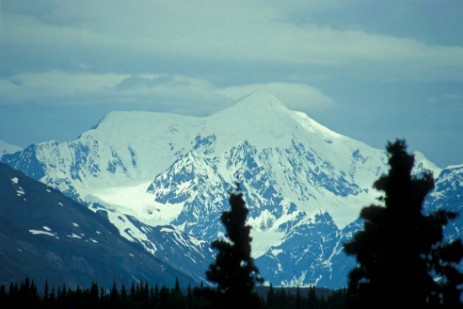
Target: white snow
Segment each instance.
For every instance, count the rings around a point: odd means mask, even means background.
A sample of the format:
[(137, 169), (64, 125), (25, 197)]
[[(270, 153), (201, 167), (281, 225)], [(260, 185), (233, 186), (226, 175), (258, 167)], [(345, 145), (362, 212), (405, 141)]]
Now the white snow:
[(42, 228), (47, 231), (51, 232), (51, 229), (49, 227), (45, 226), (42, 227)]
[(64, 207), (63, 203), (62, 202), (58, 202), (58, 205), (62, 207)]
[[(153, 254), (155, 253), (157, 249), (156, 245), (149, 240), (146, 234), (141, 231), (134, 225), (131, 222), (126, 216), (112, 211), (107, 211), (109, 221), (118, 228), (120, 235), (130, 241), (134, 241), (138, 240), (141, 241), (145, 249), (149, 252)], [(151, 243), (154, 248), (148, 248), (145, 243)]]
[(71, 224), (75, 227), (79, 227), (80, 226), (76, 223), (74, 222)]
[(34, 235), (44, 235), (56, 238), (57, 239), (59, 239), (58, 235), (49, 231), (37, 230), (30, 229), (29, 232)]
[(68, 238), (82, 239), (82, 236), (78, 235), (74, 233), (70, 234), (72, 235), (67, 235)]
[(12, 183), (14, 184), (18, 184), (19, 180), (17, 177), (12, 177), (14, 178), (11, 178)]
[(252, 245), (252, 257), (255, 259), (263, 255), (269, 250), (271, 246), (276, 246), (280, 244), (283, 239), (285, 233), (277, 231), (258, 231), (254, 229), (251, 229), (251, 237), (253, 238)]
[(414, 171), (416, 172), (418, 168), (416, 167), (419, 167), (419, 169), (424, 168), (431, 171), (435, 179), (436, 178), (437, 178), (442, 170), (442, 169), (425, 157), (422, 153), (418, 151), (414, 151), (413, 153), (415, 157), (415, 164)]
[(131, 185), (124, 187), (111, 187), (92, 192), (92, 196), (87, 196), (88, 200), (103, 202), (103, 204), (108, 204), (116, 208), (121, 213), (133, 216), (142, 222), (151, 225), (164, 225), (168, 224), (177, 217), (184, 205), (180, 204), (163, 204), (155, 202), (153, 195), (146, 192), (152, 181)]
[(276, 257), (277, 256), (284, 251), (281, 249), (272, 249), (271, 252), (272, 255)]
[(16, 191), (18, 197), (24, 196), (25, 194), (25, 190), (20, 186), (18, 186), (18, 189)]

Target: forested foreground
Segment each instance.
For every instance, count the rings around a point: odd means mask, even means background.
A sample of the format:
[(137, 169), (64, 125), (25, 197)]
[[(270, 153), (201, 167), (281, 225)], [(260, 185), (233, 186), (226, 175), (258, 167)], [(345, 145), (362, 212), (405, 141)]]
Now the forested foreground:
[[(12, 283), (7, 287), (3, 285), (0, 289), (0, 308), (129, 308), (149, 308), (153, 309), (170, 308), (174, 309), (205, 308), (216, 308), (206, 296), (211, 290), (201, 287), (181, 287), (177, 281), (173, 288), (155, 286), (151, 286), (147, 283), (132, 283), (130, 287), (114, 285), (108, 289), (99, 287), (97, 283), (93, 283), (89, 288), (69, 288), (64, 285), (59, 287), (49, 287), (47, 283), (39, 289), (34, 281), (27, 279), (20, 283)], [(271, 287), (260, 287), (256, 290), (257, 300), (256, 308), (267, 308), (271, 309), (288, 308), (313, 308), (317, 309), (328, 308), (347, 308), (347, 290), (334, 291), (312, 288), (275, 288)]]

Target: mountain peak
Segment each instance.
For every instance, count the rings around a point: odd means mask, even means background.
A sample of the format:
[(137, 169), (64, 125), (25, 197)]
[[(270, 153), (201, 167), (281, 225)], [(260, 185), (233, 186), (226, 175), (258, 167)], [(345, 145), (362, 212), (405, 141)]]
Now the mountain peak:
[(219, 124), (232, 123), (237, 123), (246, 124), (246, 128), (251, 123), (259, 126), (265, 124), (267, 126), (273, 127), (281, 122), (276, 119), (282, 120), (280, 117), (287, 118), (291, 111), (273, 94), (263, 91), (256, 91), (238, 100), (235, 104), (228, 108), (210, 116), (210, 118), (219, 119)]
[(274, 95), (270, 93), (265, 91), (258, 90), (238, 100), (230, 109), (240, 109), (247, 112), (251, 111), (255, 112), (263, 110), (271, 109), (276, 110), (288, 110), (284, 104)]

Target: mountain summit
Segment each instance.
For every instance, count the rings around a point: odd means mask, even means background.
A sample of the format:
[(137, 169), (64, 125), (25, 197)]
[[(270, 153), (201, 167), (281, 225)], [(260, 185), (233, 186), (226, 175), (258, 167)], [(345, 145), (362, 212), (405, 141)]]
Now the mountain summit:
[[(78, 200), (87, 204), (90, 209), (107, 212), (109, 220), (127, 240), (141, 243), (147, 251), (163, 260), (192, 271), (191, 275), (200, 278), (212, 258), (207, 244), (224, 234), (219, 219), (221, 213), (228, 208), (228, 194), (236, 182), (240, 182), (249, 212), (248, 221), (252, 226), (253, 254), (264, 278), (277, 285), (318, 285), (338, 288), (344, 285), (348, 267), (354, 263), (343, 254), (341, 244), (360, 226), (356, 220), (360, 209), (376, 201), (378, 193), (372, 189), (372, 184), (386, 169), (386, 157), (384, 152), (330, 130), (303, 113), (290, 110), (272, 94), (256, 92), (240, 100), (233, 106), (207, 117), (191, 117), (159, 113), (137, 112), (114, 112), (109, 114), (93, 129), (83, 133), (77, 140), (62, 143), (52, 142), (29, 146), (21, 152), (4, 156), (3, 161)], [(417, 171), (435, 167), (421, 155), (417, 160)], [(187, 252), (184, 258), (172, 255)]]

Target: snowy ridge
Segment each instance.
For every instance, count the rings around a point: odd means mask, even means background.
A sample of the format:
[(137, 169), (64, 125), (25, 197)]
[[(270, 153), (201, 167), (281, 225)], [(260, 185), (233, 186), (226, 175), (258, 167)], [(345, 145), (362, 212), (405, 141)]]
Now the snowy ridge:
[[(190, 117), (168, 114), (141, 112), (111, 112), (94, 128), (82, 134), (77, 140), (65, 143), (51, 142), (30, 146), (20, 153), (6, 155), (2, 160), (76, 199), (84, 202), (96, 211), (103, 211), (125, 239), (142, 244), (148, 252), (179, 268), (187, 261), (196, 278), (202, 277), (211, 257), (208, 243), (224, 233), (219, 218), (221, 213), (228, 208), (228, 197), (235, 183), (239, 182), (249, 209), (249, 223), (253, 228), (253, 254), (265, 278), (275, 284), (317, 285), (340, 287), (343, 283), (338, 279), (341, 274), (345, 276), (351, 261), (342, 253), (341, 244), (359, 226), (355, 221), (361, 208), (375, 202), (378, 194), (372, 187), (373, 182), (387, 170), (384, 152), (330, 130), (302, 113), (289, 110), (275, 96), (257, 91), (229, 108), (207, 117)], [(431, 170), (437, 176), (442, 171), (418, 153), (416, 173)]]

